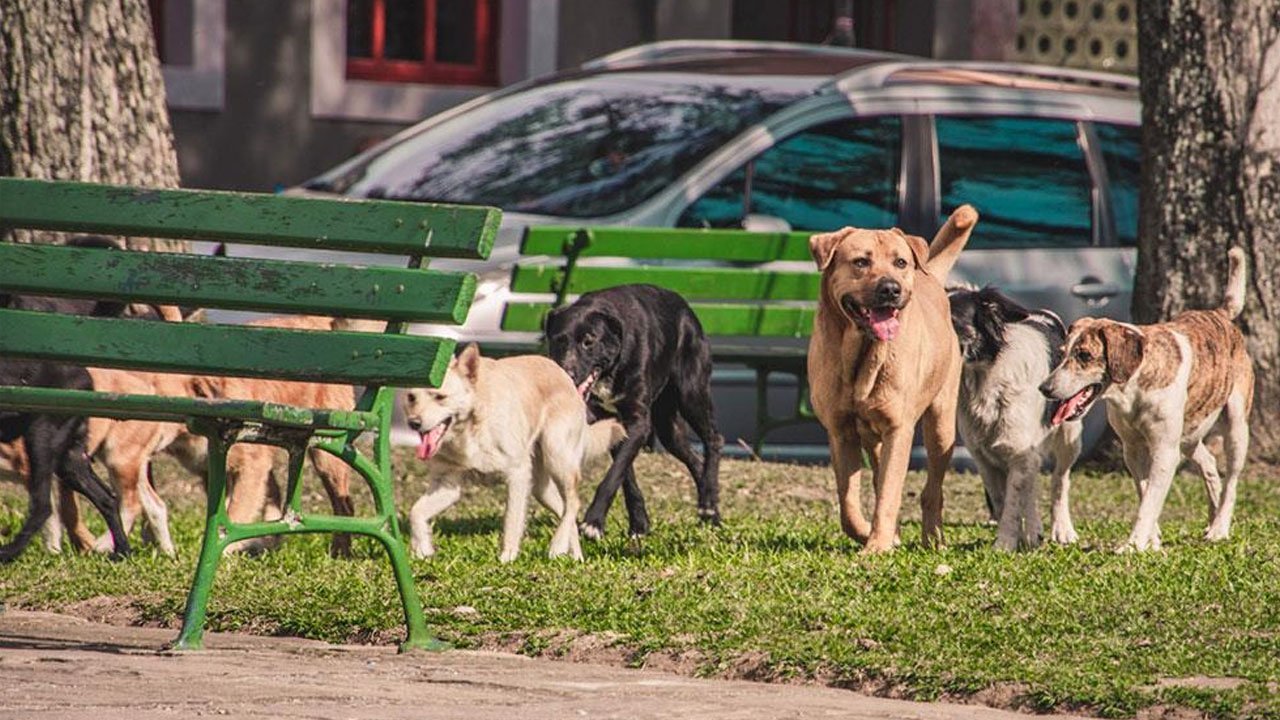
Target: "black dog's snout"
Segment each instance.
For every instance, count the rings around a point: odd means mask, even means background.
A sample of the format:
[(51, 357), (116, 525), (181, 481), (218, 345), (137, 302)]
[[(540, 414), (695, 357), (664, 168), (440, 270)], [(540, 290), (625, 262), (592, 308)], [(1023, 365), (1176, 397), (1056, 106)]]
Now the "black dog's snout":
[(421, 429), (421, 421), (416, 418), (407, 419), (407, 424), (411, 429), (416, 431)]
[(1045, 397), (1049, 399), (1053, 399), (1052, 392), (1050, 385), (1050, 381), (1048, 379), (1039, 385), (1039, 390)]
[(895, 303), (901, 299), (902, 293), (902, 288), (899, 282), (889, 279), (883, 279), (878, 284), (876, 288), (876, 298), (878, 302), (885, 303)]

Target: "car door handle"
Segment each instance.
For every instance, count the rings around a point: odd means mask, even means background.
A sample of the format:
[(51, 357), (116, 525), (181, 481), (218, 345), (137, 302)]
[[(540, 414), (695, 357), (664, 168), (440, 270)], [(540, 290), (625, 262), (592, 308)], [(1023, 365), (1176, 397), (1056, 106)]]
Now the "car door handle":
[(1099, 301), (1108, 299), (1120, 293), (1119, 285), (1104, 282), (1094, 277), (1084, 277), (1081, 282), (1071, 287), (1071, 294), (1088, 301)]

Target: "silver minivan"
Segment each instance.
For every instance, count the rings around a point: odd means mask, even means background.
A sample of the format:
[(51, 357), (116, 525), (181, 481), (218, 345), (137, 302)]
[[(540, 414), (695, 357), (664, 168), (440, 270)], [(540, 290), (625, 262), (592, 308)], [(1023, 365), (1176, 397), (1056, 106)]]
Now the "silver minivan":
[[(1134, 267), (1139, 169), (1139, 107), (1136, 78), (1024, 64), (930, 60), (870, 51), (794, 44), (727, 41), (674, 41), (636, 47), (487, 95), (420, 123), (304, 184), (301, 191), (363, 197), (496, 205), (505, 211), (502, 232), (488, 264), (467, 266), (482, 273), (480, 293), (462, 329), (433, 328), (468, 340), (514, 339), (497, 328), (509, 294), (505, 286), (524, 226), (543, 223), (823, 231), (847, 225), (902, 228), (929, 237), (955, 206), (971, 202), (981, 213), (981, 222), (952, 277), (960, 282), (998, 286), (1026, 305), (1053, 309), (1068, 322), (1082, 315), (1128, 316)], [(715, 378), (723, 432), (729, 442), (753, 439), (751, 376), (733, 368), (719, 368)], [(771, 443), (825, 443), (814, 427), (773, 433)], [(778, 385), (776, 402), (787, 402), (795, 386)]]

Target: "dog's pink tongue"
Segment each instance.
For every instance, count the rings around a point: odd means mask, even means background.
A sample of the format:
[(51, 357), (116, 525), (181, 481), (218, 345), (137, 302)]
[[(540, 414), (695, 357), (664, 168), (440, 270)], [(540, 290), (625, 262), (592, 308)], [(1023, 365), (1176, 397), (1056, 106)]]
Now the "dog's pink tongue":
[(1084, 401), (1087, 389), (1079, 392), (1069, 398), (1058, 407), (1051, 418), (1051, 425), (1055, 427), (1063, 423), (1066, 419), (1076, 412)]
[(441, 441), (446, 429), (446, 423), (441, 423), (420, 436), (420, 443), (417, 449), (417, 455), (420, 460), (427, 460), (434, 456), (438, 451), (441, 445)]
[(870, 327), (879, 341), (890, 341), (895, 339), (900, 329), (900, 321), (897, 310), (888, 308), (870, 309), (868, 316)]
[(596, 374), (594, 371), (577, 386), (577, 392), (585, 401), (587, 393), (590, 389), (595, 380)]

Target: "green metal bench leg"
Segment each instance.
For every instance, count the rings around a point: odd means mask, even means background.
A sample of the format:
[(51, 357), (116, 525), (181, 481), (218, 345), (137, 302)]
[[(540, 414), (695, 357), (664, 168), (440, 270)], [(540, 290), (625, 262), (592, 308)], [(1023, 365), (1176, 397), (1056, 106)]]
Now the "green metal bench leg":
[(208, 469), (206, 519), (205, 533), (197, 566), (185, 609), (183, 626), (178, 637), (169, 648), (176, 650), (197, 650), (203, 648), (203, 634), (208, 600), (215, 574), (225, 546), (224, 530), (227, 524), (226, 509), (226, 473), (227, 443), (220, 433), (212, 432), (205, 435), (208, 441)]
[(417, 592), (414, 577), (403, 540), (388, 533), (377, 535), (389, 557), (393, 570), (402, 605), (407, 634), (406, 639), (400, 646), (400, 651), (419, 650), (438, 651), (450, 649), (451, 645), (431, 635), (427, 628), (420, 598)]

